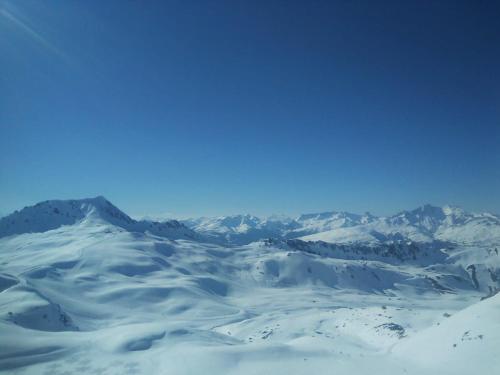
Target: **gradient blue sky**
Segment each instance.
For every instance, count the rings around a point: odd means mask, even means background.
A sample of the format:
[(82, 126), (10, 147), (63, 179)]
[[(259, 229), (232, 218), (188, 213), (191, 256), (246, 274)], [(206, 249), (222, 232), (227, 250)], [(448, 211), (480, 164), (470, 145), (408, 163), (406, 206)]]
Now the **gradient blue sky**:
[(75, 198), (103, 195), (130, 214), (169, 212), (181, 216), (248, 212), (256, 214), (313, 212), (333, 209), (386, 214), (427, 203), (459, 205), (470, 210), (500, 212), (500, 2), (488, 1), (44, 1), (0, 1), (0, 212), (6, 213), (41, 200)]

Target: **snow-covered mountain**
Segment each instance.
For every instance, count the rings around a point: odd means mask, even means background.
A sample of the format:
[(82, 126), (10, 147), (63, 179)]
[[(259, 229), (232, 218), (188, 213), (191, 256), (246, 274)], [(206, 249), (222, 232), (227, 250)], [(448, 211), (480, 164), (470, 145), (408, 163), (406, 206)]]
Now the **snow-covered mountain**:
[(289, 229), (293, 224), (289, 220), (282, 218), (278, 219), (263, 219), (250, 215), (235, 215), (231, 216), (225, 216), (210, 218), (185, 219), (181, 222), (197, 232), (218, 240), (223, 243), (234, 244), (248, 244), (266, 238), (282, 237)]
[(488, 243), (500, 241), (500, 217), (487, 213), (474, 214), (468, 213), (457, 207), (448, 206), (440, 207), (425, 205), (411, 211), (405, 211), (389, 217), (379, 217), (369, 214), (360, 215), (344, 212), (326, 212), (314, 214), (304, 214), (294, 219), (288, 218), (260, 218), (249, 215), (240, 215), (211, 218), (201, 218), (185, 220), (184, 224), (196, 231), (232, 244), (246, 244), (259, 240), (270, 238), (289, 239), (300, 238), (306, 241), (321, 241), (335, 243), (383, 243), (393, 241), (407, 240), (420, 242), (447, 241), (462, 243)]
[(311, 234), (314, 234), (338, 228), (349, 227), (371, 222), (375, 217), (369, 214), (363, 215), (358, 215), (345, 212), (326, 212), (322, 213), (301, 215), (295, 219), (282, 216), (273, 216), (266, 218), (261, 218), (251, 215), (240, 215), (213, 217), (206, 217), (183, 220), (184, 224), (198, 232), (214, 237), (233, 244), (246, 244), (267, 238), (295, 238)]
[(83, 225), (103, 223), (112, 225), (133, 232), (150, 232), (154, 234), (171, 238), (187, 238), (196, 239), (199, 235), (176, 220), (158, 222), (143, 220), (138, 221), (131, 218), (100, 195), (100, 197), (76, 200), (48, 200), (29, 207), (24, 208), (0, 219), (0, 237), (26, 233), (44, 232), (50, 230), (56, 229), (62, 226), (78, 224)]
[(369, 223), (376, 219), (376, 217), (368, 213), (361, 215), (354, 214), (346, 212), (337, 212), (333, 211), (331, 212), (327, 212), (315, 214), (304, 214), (295, 219), (296, 224), (297, 222), (296, 228), (290, 228), (290, 232), (287, 233), (287, 237), (291, 238), (297, 236), (323, 232), (330, 230), (336, 230), (334, 229), (356, 226)]
[(450, 206), (440, 207), (426, 205), (411, 211), (404, 211), (393, 216), (373, 218), (370, 222), (339, 230), (334, 230), (320, 232), (302, 238), (306, 240), (313, 241), (321, 241), (337, 243), (354, 242), (383, 242), (395, 239), (400, 240), (406, 239), (421, 242), (430, 242), (435, 240), (474, 244), (479, 243), (486, 244), (500, 242), (500, 217), (489, 213), (468, 213), (459, 208)]
[[(246, 215), (186, 222), (199, 233), (175, 221), (160, 223), (133, 219), (102, 197), (89, 199), (43, 202), (0, 219), (0, 372), (32, 374), (96, 373), (177, 374), (221, 373), (236, 374), (278, 373), (299, 374), (332, 372), (343, 374), (388, 373), (418, 375), (433, 373), (463, 375), (475, 372), (488, 374), (500, 366), (500, 357), (496, 355), (500, 342), (497, 316), (500, 311), (500, 242), (496, 241), (497, 215), (469, 214), (455, 208), (424, 207), (385, 218), (343, 213), (306, 214), (294, 219), (273, 218), (261, 219)], [(324, 236), (336, 233), (334, 242), (304, 240), (303, 234)], [(338, 241), (340, 231), (347, 240)], [(359, 236), (349, 241), (349, 233)], [(263, 233), (271, 239), (259, 240)]]

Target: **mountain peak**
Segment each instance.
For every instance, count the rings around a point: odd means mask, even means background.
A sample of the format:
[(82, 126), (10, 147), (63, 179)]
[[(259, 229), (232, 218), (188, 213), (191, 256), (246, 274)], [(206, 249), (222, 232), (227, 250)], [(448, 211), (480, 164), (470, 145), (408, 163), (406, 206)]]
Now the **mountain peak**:
[(5, 217), (0, 220), (0, 237), (16, 234), (35, 232), (44, 232), (65, 225), (71, 225), (76, 223), (85, 219), (101, 220), (120, 226), (134, 222), (131, 218), (109, 202), (106, 198), (99, 196), (98, 197), (73, 200), (49, 200), (38, 203), (32, 206), (28, 206)]
[(136, 221), (115, 206), (103, 196), (96, 197), (73, 200), (47, 200), (24, 208), (0, 219), (0, 238), (16, 234), (45, 232), (66, 225), (72, 225), (78, 223), (90, 223), (94, 222), (114, 225), (129, 231), (135, 231), (142, 232), (149, 231), (158, 235), (180, 238), (185, 237), (191, 238), (197, 235), (178, 221), (173, 220), (160, 223), (151, 221)]
[(461, 207), (453, 205), (446, 205), (442, 208), (445, 215), (449, 216), (453, 215), (454, 216), (462, 216), (466, 214), (465, 212)]
[(462, 216), (468, 214), (460, 207), (455, 205), (451, 205), (437, 206), (430, 204), (425, 204), (412, 210), (400, 212), (398, 215), (402, 215), (406, 214), (413, 215), (440, 217), (448, 216), (452, 215), (457, 216)]
[(443, 214), (443, 208), (439, 206), (436, 206), (428, 203), (407, 212), (415, 214), (436, 215), (440, 215)]

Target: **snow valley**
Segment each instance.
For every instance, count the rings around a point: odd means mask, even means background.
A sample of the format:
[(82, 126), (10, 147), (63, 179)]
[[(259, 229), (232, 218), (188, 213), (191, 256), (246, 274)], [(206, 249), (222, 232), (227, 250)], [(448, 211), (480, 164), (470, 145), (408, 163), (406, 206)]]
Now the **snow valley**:
[(248, 215), (157, 221), (133, 219), (102, 197), (88, 199), (41, 202), (0, 219), (0, 372), (28, 374), (301, 374), (312, 372), (342, 374), (495, 374), (500, 364), (500, 216), (488, 213), (468, 213), (457, 207), (425, 206), (388, 217), (335, 212), (302, 215), (296, 218), (273, 217), (265, 219)]

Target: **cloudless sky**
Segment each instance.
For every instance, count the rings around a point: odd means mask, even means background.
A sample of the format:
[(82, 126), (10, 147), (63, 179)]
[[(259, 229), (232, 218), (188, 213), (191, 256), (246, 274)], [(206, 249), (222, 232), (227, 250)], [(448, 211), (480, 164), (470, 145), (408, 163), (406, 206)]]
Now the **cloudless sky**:
[(459, 205), (469, 210), (500, 212), (500, 2), (491, 1), (188, 1), (54, 1), (0, 0), (0, 210), (3, 214), (46, 199), (80, 198), (103, 195), (129, 214), (168, 212), (178, 216), (253, 213), (258, 215), (339, 210), (388, 214), (427, 203)]

